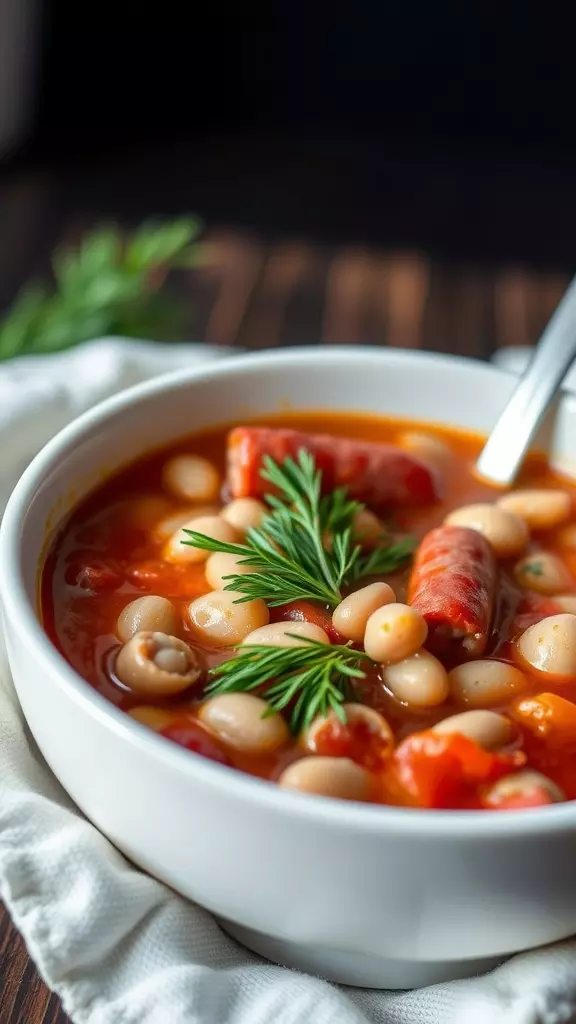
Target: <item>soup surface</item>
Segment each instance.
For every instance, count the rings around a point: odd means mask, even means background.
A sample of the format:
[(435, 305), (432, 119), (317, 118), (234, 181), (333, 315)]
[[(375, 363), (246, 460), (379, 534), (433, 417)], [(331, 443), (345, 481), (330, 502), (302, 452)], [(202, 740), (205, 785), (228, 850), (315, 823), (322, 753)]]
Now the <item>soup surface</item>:
[(284, 416), (241, 427), (215, 429), (136, 462), (91, 494), (74, 513), (50, 550), (42, 577), (42, 621), (52, 641), (87, 682), (142, 724), (192, 752), (295, 790), (347, 799), (422, 808), (504, 810), (534, 807), (576, 798), (576, 485), (552, 472), (543, 457), (531, 456), (514, 491), (497, 491), (477, 479), (472, 470), (483, 439), (460, 432), (370, 417), (318, 413)]

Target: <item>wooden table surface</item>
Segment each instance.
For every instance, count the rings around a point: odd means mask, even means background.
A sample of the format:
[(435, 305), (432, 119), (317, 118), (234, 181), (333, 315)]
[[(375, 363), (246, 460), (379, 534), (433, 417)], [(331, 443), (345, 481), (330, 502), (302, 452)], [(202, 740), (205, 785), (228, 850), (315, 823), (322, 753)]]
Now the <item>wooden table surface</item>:
[[(271, 165), (264, 176), (260, 167), (256, 189), (245, 157), (235, 151), (234, 177), (226, 179), (217, 153), (205, 159), (202, 168), (188, 160), (189, 181), (184, 186), (182, 169), (167, 179), (166, 172), (141, 180), (132, 161), (119, 168), (75, 169), (67, 177), (55, 172), (20, 171), (0, 179), (0, 308), (9, 302), (17, 286), (31, 273), (44, 268), (53, 245), (106, 215), (131, 223), (153, 209), (168, 213), (199, 209), (209, 226), (206, 236), (212, 247), (212, 263), (201, 271), (188, 272), (175, 284), (188, 302), (190, 339), (254, 349), (305, 343), (361, 343), (443, 351), (486, 359), (499, 346), (531, 344), (539, 335), (567, 283), (571, 269), (569, 255), (576, 232), (576, 206), (572, 188), (561, 172), (533, 172), (533, 191), (513, 188), (515, 176), (480, 192), (480, 204), (470, 196), (454, 200), (452, 179), (444, 180), (436, 165), (422, 178), (429, 191), (407, 197), (405, 177), (398, 170), (385, 182), (387, 197), (377, 204), (374, 191), (357, 203), (355, 221), (344, 198), (334, 214), (333, 170), (317, 162), (307, 168), (291, 166), (290, 181)], [(0, 1024), (63, 1024), (68, 1020), (57, 999), (44, 986), (5, 910), (0, 906)], [(444, 225), (429, 214), (436, 203), (448, 211)], [(324, 182), (333, 211), (320, 209)], [(414, 202), (423, 227), (420, 236), (414, 226)], [(359, 197), (362, 183), (348, 183)], [(468, 232), (464, 232), (461, 218), (467, 218)], [(360, 245), (354, 238), (369, 238)]]

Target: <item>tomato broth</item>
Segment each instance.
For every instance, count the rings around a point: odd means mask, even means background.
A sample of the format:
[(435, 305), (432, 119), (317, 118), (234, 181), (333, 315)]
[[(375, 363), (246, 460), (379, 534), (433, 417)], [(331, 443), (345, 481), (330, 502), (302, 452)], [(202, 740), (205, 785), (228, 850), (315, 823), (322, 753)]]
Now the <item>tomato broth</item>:
[[(151, 728), (196, 754), (305, 792), (421, 808), (512, 809), (576, 798), (576, 771), (571, 758), (576, 742), (576, 652), (554, 658), (553, 642), (528, 632), (538, 622), (571, 649), (576, 607), (576, 484), (551, 470), (544, 456), (530, 455), (515, 486), (521, 504), (508, 507), (502, 493), (479, 480), (472, 471), (484, 439), (458, 430), (368, 416), (317, 412), (268, 417), (242, 428), (216, 428), (146, 455), (99, 486), (76, 509), (51, 546), (42, 575), (41, 600), (43, 623), (49, 638), (75, 670), (105, 698)], [(329, 496), (342, 486), (368, 509), (377, 526), (365, 549), (387, 549), (414, 537), (413, 552), (390, 570), (344, 580), (341, 599), (355, 593), (350, 612), (361, 640), (338, 632), (336, 602), (304, 597), (278, 605), (258, 597), (214, 613), (207, 567), (218, 580), (218, 552), (181, 556), (182, 524), (204, 535), (203, 523), (217, 545), (247, 542), (232, 512), (271, 514), (263, 499), (273, 487), (260, 477), (268, 442), (277, 466), (303, 449), (310, 452)], [(269, 631), (278, 622), (305, 623), (303, 641), (331, 642), (365, 658), (356, 677), (314, 722), (290, 717), (295, 697), (283, 709), (263, 707), (267, 714), (243, 732), (243, 716), (255, 713), (243, 688), (207, 692), (208, 674), (247, 648), (240, 643), (258, 629), (292, 666), (293, 651)], [(174, 623), (173, 641), (159, 641), (163, 629), (146, 632), (148, 648), (136, 652), (149, 676), (137, 677), (129, 645), (136, 643), (130, 618), (132, 602), (147, 595), (167, 599), (157, 613)], [(468, 558), (474, 594), (455, 610), (462, 580), (457, 555)], [(212, 623), (240, 615), (247, 624), (227, 642)], [(469, 718), (443, 730), (438, 723), (474, 712), (493, 712), (500, 717)], [(334, 551), (336, 531), (321, 539), (327, 552)], [(269, 693), (262, 684), (250, 697), (263, 703)], [(446, 609), (435, 607), (431, 588), (446, 601)], [(182, 689), (169, 675), (194, 680)], [(454, 571), (454, 587), (446, 589), (448, 572)], [(124, 641), (118, 624), (127, 615)], [(468, 512), (479, 504), (489, 511)]]

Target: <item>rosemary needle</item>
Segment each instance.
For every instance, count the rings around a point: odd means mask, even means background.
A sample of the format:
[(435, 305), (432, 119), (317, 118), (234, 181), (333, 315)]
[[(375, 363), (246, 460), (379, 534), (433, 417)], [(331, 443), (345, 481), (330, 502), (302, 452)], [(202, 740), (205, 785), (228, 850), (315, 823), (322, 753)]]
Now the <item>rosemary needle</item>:
[[(239, 563), (254, 569), (250, 574), (230, 574), (225, 589), (242, 595), (238, 601), (262, 599), (271, 607), (287, 604), (297, 600), (315, 600), (334, 608), (342, 600), (344, 587), (365, 576), (390, 573), (406, 562), (413, 548), (413, 541), (409, 538), (389, 547), (382, 546), (367, 554), (353, 540), (353, 519), (364, 506), (348, 498), (345, 489), (338, 489), (321, 498), (321, 475), (311, 454), (301, 449), (297, 461), (287, 458), (281, 466), (269, 458), (265, 459), (261, 476), (276, 489), (277, 495), (266, 497), (270, 510), (258, 528), (250, 529), (243, 544), (226, 543), (187, 529), (184, 543), (212, 552), (225, 552), (237, 556)], [(330, 550), (324, 545), (327, 534), (332, 538)]]
[(259, 645), (240, 647), (232, 658), (211, 670), (210, 679), (206, 692), (211, 695), (233, 692), (246, 692), (258, 689), (269, 705), (269, 713), (287, 710), (291, 730), (296, 733), (307, 727), (316, 716), (326, 716), (331, 710), (344, 722), (345, 716), (342, 703), (352, 695), (354, 680), (365, 678), (365, 668), (372, 663), (364, 652), (355, 650), (346, 645), (327, 645), (298, 636), (299, 646), (281, 647)]

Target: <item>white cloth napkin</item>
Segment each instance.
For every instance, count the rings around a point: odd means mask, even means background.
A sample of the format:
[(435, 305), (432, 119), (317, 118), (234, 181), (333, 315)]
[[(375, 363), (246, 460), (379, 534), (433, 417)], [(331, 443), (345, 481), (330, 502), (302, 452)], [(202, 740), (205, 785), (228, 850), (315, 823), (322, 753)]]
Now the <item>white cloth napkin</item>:
[[(562, 1024), (576, 1020), (576, 940), (516, 957), (486, 977), (401, 993), (346, 989), (259, 960), (222, 933), (209, 914), (133, 868), (75, 808), (43, 762), (21, 716), (4, 655), (0, 649), (0, 892), (47, 984), (61, 996), (66, 1011), (77, 1024), (367, 1024), (542, 1024)], [(0, 367), (0, 502), (2, 507), (19, 472), (45, 441), (82, 410), (113, 392), (166, 369), (218, 358), (222, 352), (197, 346), (161, 346), (110, 339), (91, 343), (63, 355), (16, 361)]]

